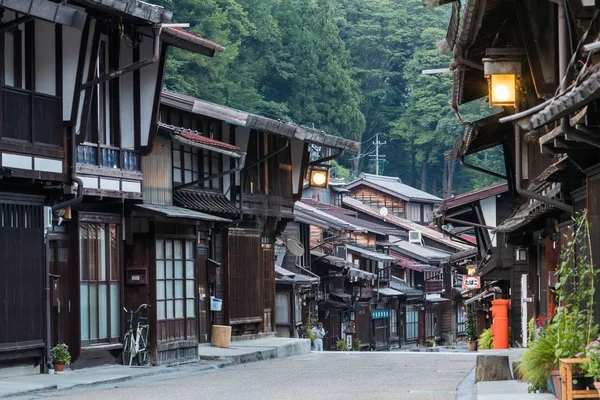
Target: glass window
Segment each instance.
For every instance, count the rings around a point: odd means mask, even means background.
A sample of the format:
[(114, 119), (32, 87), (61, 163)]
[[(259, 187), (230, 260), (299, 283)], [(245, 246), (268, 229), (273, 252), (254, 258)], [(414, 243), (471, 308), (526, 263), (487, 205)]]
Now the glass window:
[(276, 311), (275, 313), (276, 317), (276, 324), (286, 325), (290, 325), (290, 293), (276, 293)]
[(120, 308), (119, 271), (119, 226), (112, 224), (95, 224), (81, 223), (79, 229), (80, 263), (80, 298), (81, 338), (83, 346), (100, 343), (116, 342), (120, 341)]
[(397, 310), (393, 309), (391, 310), (390, 311), (390, 332), (391, 336), (397, 336), (398, 329), (397, 328)]
[(156, 241), (156, 284), (157, 320), (191, 318), (195, 317), (195, 286), (194, 242), (190, 240), (175, 240), (168, 239)]
[(417, 222), (421, 222), (421, 204), (407, 203), (407, 219)]

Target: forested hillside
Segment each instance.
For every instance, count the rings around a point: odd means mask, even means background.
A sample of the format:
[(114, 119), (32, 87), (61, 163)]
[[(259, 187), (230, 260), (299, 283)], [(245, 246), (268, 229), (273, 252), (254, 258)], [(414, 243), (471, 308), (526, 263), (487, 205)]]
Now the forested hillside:
[[(190, 30), (225, 46), (227, 50), (213, 59), (171, 49), (165, 82), (167, 88), (183, 92), (214, 102), (315, 128), (363, 142), (363, 153), (345, 156), (336, 172), (346, 178), (363, 171), (372, 172), (376, 168), (371, 156), (374, 151), (373, 141), (376, 133), (388, 143), (379, 149), (387, 158), (379, 165), (384, 175), (399, 175), (404, 182), (439, 195), (449, 195), (443, 191), (443, 178), (455, 167), (450, 191), (453, 195), (492, 183), (491, 177), (444, 162), (443, 153), (451, 148), (455, 137), (463, 131), (448, 105), (451, 91), (451, 74), (421, 75), (423, 69), (448, 67), (451, 63), (451, 55), (438, 55), (435, 44), (446, 35), (449, 8), (445, 7), (424, 11), (420, 0), (152, 0), (175, 11), (174, 21), (191, 23)], [(499, 149), (490, 149), (469, 162), (502, 172), (503, 160)], [(484, 103), (465, 106), (464, 118), (473, 120), (490, 111)]]

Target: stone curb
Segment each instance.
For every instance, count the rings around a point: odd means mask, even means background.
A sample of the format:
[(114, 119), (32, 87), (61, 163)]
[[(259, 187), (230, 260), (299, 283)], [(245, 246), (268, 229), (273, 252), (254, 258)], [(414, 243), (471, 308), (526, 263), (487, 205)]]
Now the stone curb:
[[(44, 393), (70, 391), (74, 389), (126, 382), (158, 375), (169, 374), (175, 374), (184, 370), (181, 366), (188, 365), (201, 362), (199, 361), (186, 362), (178, 364), (174, 366), (166, 366), (163, 368), (152, 368), (147, 372), (134, 375), (124, 376), (84, 383), (78, 383), (61, 386), (57, 384), (53, 384), (46, 387), (22, 391), (8, 394), (0, 397), (5, 398), (18, 397)], [(197, 369), (193, 370), (197, 372), (223, 368), (232, 364), (232, 362), (225, 360), (218, 360), (222, 362), (216, 365), (199, 365)]]

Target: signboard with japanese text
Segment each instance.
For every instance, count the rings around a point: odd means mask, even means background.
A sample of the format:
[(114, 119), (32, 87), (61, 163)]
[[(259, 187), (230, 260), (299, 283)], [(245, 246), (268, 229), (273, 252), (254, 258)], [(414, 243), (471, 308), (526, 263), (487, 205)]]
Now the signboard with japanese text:
[(388, 309), (375, 309), (377, 310), (372, 310), (372, 320), (380, 319), (384, 319), (389, 318), (390, 314), (390, 313)]
[(481, 286), (480, 281), (480, 277), (478, 276), (464, 276), (463, 279), (462, 289), (479, 289)]

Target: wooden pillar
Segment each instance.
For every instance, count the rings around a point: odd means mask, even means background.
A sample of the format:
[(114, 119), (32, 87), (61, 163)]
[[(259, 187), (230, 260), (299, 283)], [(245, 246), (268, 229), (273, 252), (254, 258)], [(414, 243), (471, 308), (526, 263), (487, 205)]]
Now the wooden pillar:
[(419, 345), (421, 346), (425, 346), (426, 342), (426, 315), (425, 306), (423, 305), (424, 306), (419, 309)]

